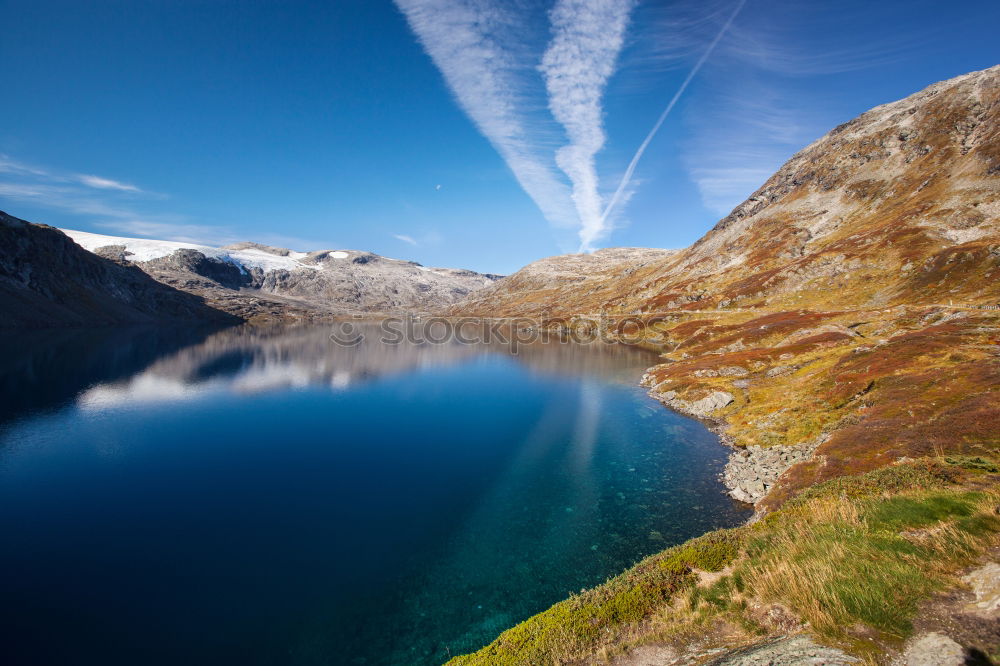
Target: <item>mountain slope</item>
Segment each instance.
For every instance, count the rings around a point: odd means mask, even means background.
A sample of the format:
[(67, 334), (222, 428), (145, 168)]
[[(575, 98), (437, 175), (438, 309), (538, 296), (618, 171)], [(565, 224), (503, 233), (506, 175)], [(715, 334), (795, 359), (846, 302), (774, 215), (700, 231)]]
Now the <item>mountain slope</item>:
[(30, 223), (0, 212), (0, 313), (0, 326), (7, 328), (51, 326), (73, 326), (145, 323), (171, 321), (204, 321), (236, 324), (236, 318), (208, 307), (201, 298), (160, 284), (138, 269), (121, 265), (83, 250), (64, 234), (55, 228)]
[(672, 258), (679, 251), (641, 248), (607, 248), (588, 254), (571, 254), (550, 257), (533, 262), (510, 276), (503, 278), (491, 286), (477, 292), (451, 309), (453, 313), (493, 316), (509, 313), (521, 316), (559, 313), (590, 312), (595, 303), (603, 303), (613, 299), (627, 278), (643, 267)]
[[(956, 582), (999, 552), (1000, 524), (995, 515), (1000, 456), (1000, 66), (939, 83), (903, 100), (880, 106), (839, 127), (795, 155), (752, 196), (688, 249), (647, 262), (627, 259), (611, 271), (591, 273), (571, 256), (533, 264), (451, 309), (452, 314), (538, 318), (537, 327), (594, 331), (661, 351), (663, 361), (642, 377), (652, 396), (673, 409), (700, 418), (734, 447), (723, 479), (735, 498), (756, 504), (759, 522), (734, 530), (720, 530), (649, 558), (605, 584), (579, 594), (509, 630), (476, 654), (454, 659), (454, 664), (614, 663), (758, 663), (793, 663), (817, 652), (807, 636), (873, 663), (939, 663), (941, 644), (967, 656), (1000, 654), (996, 611), (979, 612), (981, 600)], [(554, 264), (572, 268), (559, 287), (538, 293), (530, 277)], [(790, 634), (806, 634), (806, 655), (780, 642), (760, 644)], [(829, 663), (853, 663), (840, 651)], [(1000, 589), (995, 572), (987, 585)]]
[(1000, 70), (999, 66), (939, 83), (898, 102), (880, 106), (838, 127), (794, 156), (760, 188), (691, 247), (653, 262), (633, 262), (629, 276), (605, 275), (606, 283), (589, 284), (590, 294), (543, 302), (509, 278), (495, 285), (490, 304), (477, 297), (455, 309), (489, 315), (524, 315), (546, 310), (561, 315), (583, 312), (655, 312), (678, 309), (789, 308), (875, 308), (901, 304), (968, 303), (1000, 303), (1000, 121)]
[(204, 296), (213, 306), (251, 320), (274, 319), (313, 319), (342, 314), (383, 313), (410, 311), (424, 312), (445, 307), (492, 283), (498, 276), (457, 269), (429, 268), (413, 262), (387, 258), (372, 253), (352, 250), (330, 250), (305, 253), (246, 242), (218, 248), (187, 243), (107, 236), (66, 229), (65, 233), (92, 252), (134, 264), (161, 282)]

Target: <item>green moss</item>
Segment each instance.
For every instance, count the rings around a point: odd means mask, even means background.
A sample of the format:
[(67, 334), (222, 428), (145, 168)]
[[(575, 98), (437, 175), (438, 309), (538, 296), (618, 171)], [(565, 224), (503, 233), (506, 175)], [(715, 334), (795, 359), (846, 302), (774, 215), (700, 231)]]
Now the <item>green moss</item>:
[(992, 460), (988, 458), (980, 456), (949, 456), (944, 458), (946, 463), (966, 469), (991, 473), (996, 473), (1000, 472), (1000, 465), (998, 465)]
[(953, 517), (969, 517), (973, 511), (972, 500), (977, 498), (976, 494), (971, 493), (959, 495), (948, 493), (937, 493), (932, 495), (918, 498), (908, 497), (896, 497), (880, 501), (871, 508), (868, 514), (872, 522), (877, 528), (895, 531), (925, 527)]
[(744, 532), (739, 529), (715, 531), (672, 550), (670, 555), (660, 562), (661, 567), (673, 568), (674, 570), (695, 569), (712, 572), (721, 571), (736, 558), (742, 545)]

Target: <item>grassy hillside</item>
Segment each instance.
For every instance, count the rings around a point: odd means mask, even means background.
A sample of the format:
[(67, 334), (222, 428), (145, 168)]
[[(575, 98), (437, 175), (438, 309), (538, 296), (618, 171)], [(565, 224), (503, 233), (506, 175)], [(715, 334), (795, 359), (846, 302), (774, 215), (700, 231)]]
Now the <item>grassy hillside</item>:
[(738, 448), (779, 451), (795, 448), (810, 455), (761, 486), (757, 524), (714, 533), (649, 558), (606, 584), (563, 602), (506, 632), (481, 651), (454, 663), (523, 664), (602, 662), (618, 654), (625, 664), (636, 645), (658, 645), (662, 655), (711, 657), (713, 649), (738, 646), (799, 631), (872, 662), (885, 661), (898, 652), (916, 624), (926, 633), (939, 625), (967, 648), (998, 655), (997, 617), (927, 609), (942, 594), (953, 601), (963, 595), (962, 570), (998, 556), (997, 463), (1000, 458), (1000, 134), (1000, 66), (942, 82), (899, 102), (878, 107), (835, 129), (797, 154), (765, 184), (692, 247), (662, 256), (619, 251), (582, 264), (575, 256), (543, 260), (500, 282), (451, 311), (453, 315), (532, 318), (535, 326), (565, 331), (602, 330), (612, 337), (661, 352), (663, 363), (649, 369), (643, 381), (664, 404), (704, 419)]
[[(913, 620), (922, 604), (957, 582), (958, 573), (1000, 545), (998, 467), (985, 459), (925, 459), (819, 484), (755, 524), (713, 532), (650, 557), (601, 586), (581, 593), (514, 627), (475, 654), (452, 659), (450, 665), (551, 664), (609, 660), (648, 642), (674, 647), (676, 655), (711, 653), (713, 648), (751, 644), (767, 636), (808, 629), (822, 641), (871, 661), (900, 647), (913, 630)], [(998, 645), (984, 635), (976, 648), (999, 659)]]

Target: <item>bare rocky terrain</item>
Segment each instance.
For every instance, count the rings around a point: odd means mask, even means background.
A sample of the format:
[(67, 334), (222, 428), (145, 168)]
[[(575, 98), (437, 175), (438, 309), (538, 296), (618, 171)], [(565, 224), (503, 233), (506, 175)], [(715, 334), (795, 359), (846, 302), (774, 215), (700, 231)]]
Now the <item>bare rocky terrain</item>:
[(183, 322), (238, 323), (238, 318), (208, 306), (199, 296), (161, 284), (139, 269), (85, 251), (57, 229), (27, 222), (0, 211), (0, 327), (10, 328)]
[(238, 243), (219, 248), (174, 242), (106, 236), (71, 230), (63, 230), (85, 249), (123, 264), (136, 266), (158, 281), (201, 297), (211, 306), (255, 323), (282, 321), (318, 321), (344, 315), (411, 312), (423, 313), (442, 309), (493, 283), (499, 276), (458, 269), (425, 267), (415, 262), (387, 258), (373, 253), (353, 250), (326, 250), (305, 253), (248, 242)]

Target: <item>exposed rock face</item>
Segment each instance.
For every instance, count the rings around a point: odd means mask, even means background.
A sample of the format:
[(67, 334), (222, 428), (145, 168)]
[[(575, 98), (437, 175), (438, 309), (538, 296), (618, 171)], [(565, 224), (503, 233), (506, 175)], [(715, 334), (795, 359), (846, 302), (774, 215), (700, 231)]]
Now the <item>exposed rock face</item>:
[(452, 304), (493, 283), (499, 276), (458, 269), (428, 268), (414, 262), (386, 258), (369, 252), (343, 250), (310, 253), (302, 262), (319, 270), (274, 270), (266, 273), (258, 286), (261, 291), (328, 307), (333, 303), (350, 312), (395, 312), (408, 311), (431, 312)]
[[(206, 278), (226, 288), (235, 289), (248, 286), (252, 283), (252, 276), (233, 263), (213, 257), (209, 257), (201, 252), (191, 249), (178, 249), (169, 256), (158, 258), (139, 265), (151, 274), (157, 271), (170, 271), (189, 272)], [(100, 253), (103, 248), (99, 248), (96, 252)], [(128, 259), (127, 249), (124, 258)]]
[(349, 250), (329, 250), (306, 253), (249, 242), (239, 243), (220, 248), (166, 241), (112, 237), (71, 230), (64, 231), (80, 245), (98, 254), (135, 265), (160, 282), (202, 296), (214, 307), (258, 323), (275, 320), (314, 321), (345, 314), (420, 312), (437, 311), (466, 297), (472, 292), (492, 284), (499, 276), (458, 269), (428, 268), (414, 262), (391, 259), (368, 252)]
[(971, 587), (976, 599), (967, 606), (969, 611), (989, 617), (1000, 618), (1000, 564), (991, 562), (972, 571), (962, 578), (964, 582)]
[(962, 646), (947, 636), (936, 632), (932, 632), (919, 637), (913, 640), (898, 662), (901, 666), (962, 666), (970, 662), (966, 660), (967, 656)]
[(208, 307), (200, 297), (162, 285), (134, 266), (123, 265), (107, 257), (122, 254), (115, 249), (109, 249), (101, 256), (85, 251), (59, 230), (43, 225), (33, 224), (0, 212), (0, 327), (85, 326), (172, 321), (201, 321), (236, 323), (236, 318)]

